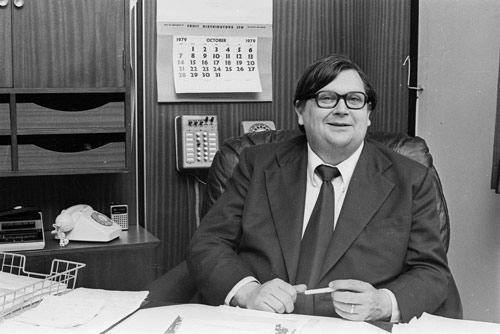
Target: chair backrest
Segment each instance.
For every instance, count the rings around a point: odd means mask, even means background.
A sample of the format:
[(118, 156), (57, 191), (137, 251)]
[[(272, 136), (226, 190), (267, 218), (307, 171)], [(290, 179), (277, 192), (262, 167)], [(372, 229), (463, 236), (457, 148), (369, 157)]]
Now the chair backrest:
[[(216, 155), (209, 171), (200, 214), (203, 217), (213, 204), (225, 190), (225, 183), (232, 173), (239, 160), (239, 154), (244, 148), (265, 143), (281, 141), (289, 139), (301, 134), (299, 130), (272, 130), (250, 133), (248, 133), (240, 137), (230, 138), (224, 141)], [(399, 153), (419, 162), (430, 168), (434, 176), (434, 184), (437, 200), (437, 209), (440, 221), (440, 231), (442, 240), (446, 251), (448, 251), (450, 235), (450, 226), (447, 206), (439, 176), (433, 164), (433, 160), (425, 140), (419, 137), (413, 137), (400, 133), (377, 132), (366, 135), (369, 138), (375, 140), (383, 144)]]

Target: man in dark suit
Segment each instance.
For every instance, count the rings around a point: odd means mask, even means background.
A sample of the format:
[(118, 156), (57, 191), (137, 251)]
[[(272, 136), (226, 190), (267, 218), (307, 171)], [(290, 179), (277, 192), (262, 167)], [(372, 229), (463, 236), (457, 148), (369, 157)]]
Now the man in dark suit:
[[(434, 313), (448, 297), (448, 282), (451, 277), (439, 232), (435, 193), (430, 172), (426, 167), (376, 143), (365, 140), (370, 114), (377, 104), (376, 94), (363, 71), (346, 57), (331, 55), (318, 60), (309, 67), (298, 82), (294, 102), (299, 125), (306, 135), (278, 143), (258, 145), (244, 150), (223, 194), (203, 219), (190, 244), (187, 255), (188, 267), (203, 298), (210, 304), (225, 304), (280, 313), (297, 312), (328, 316), (338, 316), (352, 320), (377, 320), (406, 321), (425, 312)], [(321, 195), (323, 182), (316, 167), (321, 165), (335, 167), (338, 174), (326, 185), (333, 188), (332, 237), (321, 247), (325, 254), (319, 258), (301, 259), (301, 252), (306, 248), (304, 238), (315, 217), (315, 203)], [(331, 287), (327, 294), (305, 295), (304, 290)], [(319, 261), (320, 269), (305, 269), (311, 261)], [(316, 278), (306, 286), (306, 282), (312, 274)]]

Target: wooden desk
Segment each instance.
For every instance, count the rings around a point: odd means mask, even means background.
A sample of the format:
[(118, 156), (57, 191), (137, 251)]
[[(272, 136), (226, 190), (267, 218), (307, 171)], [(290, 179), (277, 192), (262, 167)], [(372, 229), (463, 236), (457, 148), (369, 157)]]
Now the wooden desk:
[(49, 232), (45, 232), (46, 247), (42, 250), (15, 252), (26, 255), (26, 270), (34, 272), (45, 273), (50, 273), (51, 262), (54, 258), (85, 263), (86, 267), (79, 270), (76, 287), (98, 288), (110, 290), (140, 290), (156, 278), (156, 248), (161, 241), (139, 226), (130, 226), (128, 231), (123, 231), (121, 237), (106, 243), (96, 243), (71, 241), (66, 247), (59, 247), (59, 240), (55, 240), (53, 235)]

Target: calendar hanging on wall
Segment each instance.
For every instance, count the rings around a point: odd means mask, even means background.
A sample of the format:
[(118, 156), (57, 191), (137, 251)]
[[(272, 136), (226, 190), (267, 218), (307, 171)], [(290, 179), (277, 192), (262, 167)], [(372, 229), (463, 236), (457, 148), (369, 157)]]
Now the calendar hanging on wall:
[(258, 0), (251, 2), (240, 0), (216, 0), (208, 2), (204, 0), (157, 0), (157, 70), (158, 102), (225, 101), (272, 101), (272, 0)]
[(237, 37), (221, 36), (217, 37), (197, 36), (174, 36), (173, 53), (173, 61), (175, 93), (204, 93), (227, 92), (262, 92), (259, 74), (257, 52), (257, 37)]

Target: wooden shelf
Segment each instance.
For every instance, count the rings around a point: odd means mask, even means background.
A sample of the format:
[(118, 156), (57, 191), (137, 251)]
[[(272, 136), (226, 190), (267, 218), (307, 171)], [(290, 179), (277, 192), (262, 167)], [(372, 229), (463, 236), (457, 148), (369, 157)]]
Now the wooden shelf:
[[(113, 171), (119, 173), (131, 166), (131, 144), (130, 73), (127, 69), (130, 62), (129, 19), (129, 3), (124, 0), (81, 1), (41, 0), (27, 2), (19, 8), (8, 2), (0, 11), (0, 26), (6, 33), (0, 35), (0, 45), (5, 46), (1, 53), (6, 63), (0, 69), (0, 143), (0, 176), (109, 173)], [(54, 34), (65, 30), (67, 34)]]
[(126, 87), (87, 87), (65, 88), (20, 88), (0, 87), (0, 94), (11, 94), (9, 93), (18, 94), (51, 94), (55, 91), (62, 94), (77, 93), (123, 93), (127, 92), (128, 88)]
[[(126, 133), (126, 128), (108, 128), (104, 127), (98, 128), (80, 128), (77, 127), (73, 128), (67, 128), (61, 129), (61, 128), (31, 129), (25, 129), (27, 130), (20, 129), (16, 132), (18, 136), (25, 135), (46, 135), (69, 134), (76, 134), (74, 133), (83, 134), (94, 134), (117, 133)], [(0, 136), (2, 133), (0, 129)]]
[(60, 94), (81, 93), (126, 93), (129, 87), (101, 87), (63, 88), (24, 88), (4, 87), (0, 87), (0, 94), (53, 94), (55, 90)]
[(97, 174), (118, 174), (129, 173), (129, 168), (93, 168), (95, 169), (87, 168), (80, 168), (61, 170), (45, 170), (11, 171), (10, 168), (9, 161), (6, 161), (5, 165), (0, 163), (0, 177), (12, 177), (35, 176), (65, 175)]
[(86, 242), (70, 241), (68, 245), (64, 247), (59, 247), (59, 240), (55, 239), (53, 234), (49, 231), (45, 231), (45, 241), (46, 245), (43, 250), (26, 251), (24, 254), (36, 254), (38, 256), (54, 256), (67, 253), (68, 252), (74, 253), (83, 252), (96, 252), (116, 250), (123, 250), (141, 248), (148, 248), (155, 247), (160, 244), (160, 240), (140, 226), (134, 225), (136, 226), (130, 226), (128, 231), (122, 231), (122, 235), (118, 238), (109, 242)]
[(54, 170), (62, 172), (67, 170), (84, 169), (101, 169), (126, 168), (126, 153), (125, 142), (111, 142), (96, 148), (75, 152), (59, 152), (43, 148), (31, 143), (22, 144), (18, 145), (18, 171), (31, 171)]

